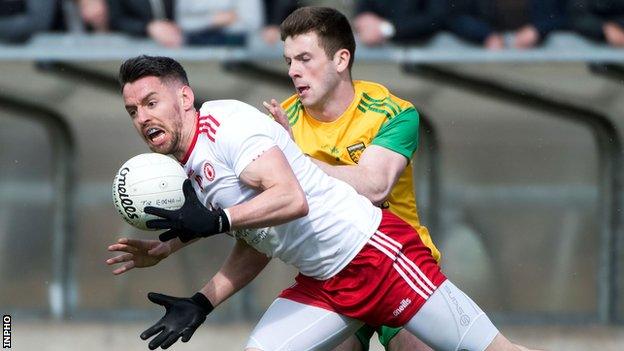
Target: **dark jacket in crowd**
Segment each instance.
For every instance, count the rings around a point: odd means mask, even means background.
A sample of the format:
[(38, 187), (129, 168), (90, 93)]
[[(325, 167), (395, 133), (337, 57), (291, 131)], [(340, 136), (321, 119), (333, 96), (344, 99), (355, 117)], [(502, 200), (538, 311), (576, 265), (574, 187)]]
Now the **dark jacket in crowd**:
[(595, 40), (604, 41), (605, 37), (602, 27), (605, 22), (614, 22), (624, 28), (624, 0), (569, 0), (568, 9), (570, 29), (571, 29), (587, 37)]
[(443, 26), (448, 7), (447, 0), (397, 0), (393, 1), (381, 0), (362, 0), (357, 2), (356, 15), (366, 12), (372, 12), (390, 22), (394, 25), (396, 32), (392, 39), (394, 41), (407, 41), (424, 39), (438, 32)]
[(26, 41), (35, 33), (52, 29), (58, 6), (57, 0), (0, 0), (0, 41), (16, 43)]
[[(111, 30), (123, 32), (127, 34), (138, 36), (147, 36), (147, 25), (154, 20), (173, 20), (174, 4), (174, 0), (162, 0), (153, 2), (149, 0), (107, 0), (109, 7), (109, 14)], [(156, 7), (152, 6), (156, 3)]]
[(264, 0), (265, 18), (265, 25), (275, 25), (279, 26), (286, 17), (295, 10), (300, 7), (308, 5), (306, 1), (290, 0)]
[(537, 29), (542, 39), (555, 30), (566, 28), (566, 18), (565, 13), (567, 0), (528, 0), (518, 9), (511, 6), (514, 2), (502, 0), (449, 0), (450, 12), (447, 22), (447, 29), (464, 39), (481, 44), (490, 34), (502, 31), (515, 30), (524, 25), (531, 24)]

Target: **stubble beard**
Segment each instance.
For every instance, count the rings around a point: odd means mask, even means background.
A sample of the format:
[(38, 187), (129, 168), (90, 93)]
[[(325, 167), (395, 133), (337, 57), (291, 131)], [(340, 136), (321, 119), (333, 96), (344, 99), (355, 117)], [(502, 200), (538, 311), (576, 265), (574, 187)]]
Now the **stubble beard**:
[(148, 145), (151, 151), (162, 154), (169, 155), (175, 154), (177, 150), (180, 146), (181, 123), (176, 122), (174, 128), (170, 130), (165, 129), (165, 131), (170, 137), (169, 141), (164, 144), (159, 146), (155, 146), (149, 143)]

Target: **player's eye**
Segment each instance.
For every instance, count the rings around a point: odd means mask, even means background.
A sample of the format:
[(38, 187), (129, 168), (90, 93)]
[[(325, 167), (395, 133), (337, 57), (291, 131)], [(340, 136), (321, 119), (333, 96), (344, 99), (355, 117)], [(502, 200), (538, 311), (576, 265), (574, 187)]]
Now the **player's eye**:
[(136, 114), (136, 110), (129, 110), (127, 111), (130, 116), (130, 117), (134, 118)]
[(156, 101), (152, 100), (153, 101), (149, 101), (148, 104), (149, 107), (154, 107), (156, 105)]

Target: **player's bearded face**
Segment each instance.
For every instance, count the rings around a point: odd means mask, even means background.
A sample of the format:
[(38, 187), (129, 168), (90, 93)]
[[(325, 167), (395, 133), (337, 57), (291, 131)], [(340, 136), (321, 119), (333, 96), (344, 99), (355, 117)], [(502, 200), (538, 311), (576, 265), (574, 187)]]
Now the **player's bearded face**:
[(179, 151), (182, 128), (182, 114), (177, 102), (175, 90), (167, 84), (162, 82), (156, 77), (145, 77), (124, 86), (123, 93), (126, 108), (132, 119), (133, 125), (153, 152), (165, 154), (173, 154)]
[(289, 75), (292, 80), (297, 93), (302, 104), (307, 107), (321, 107), (328, 98), (329, 93), (333, 90), (339, 79), (332, 60), (320, 45), (318, 37), (315, 32), (311, 32), (290, 37), (287, 37), (284, 44), (284, 56), (286, 61), (289, 66)]

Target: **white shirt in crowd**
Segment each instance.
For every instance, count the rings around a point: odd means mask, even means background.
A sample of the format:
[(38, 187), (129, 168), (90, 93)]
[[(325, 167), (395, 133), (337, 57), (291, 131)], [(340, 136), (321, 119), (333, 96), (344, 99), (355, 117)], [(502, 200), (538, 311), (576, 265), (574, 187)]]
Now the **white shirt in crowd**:
[(175, 3), (175, 16), (176, 22), (184, 32), (193, 32), (213, 28), (212, 20), (214, 15), (219, 12), (226, 11), (235, 11), (238, 19), (232, 24), (223, 28), (225, 32), (232, 33), (251, 33), (260, 29), (264, 20), (263, 15), (264, 11), (263, 2), (260, 0), (177, 0)]

